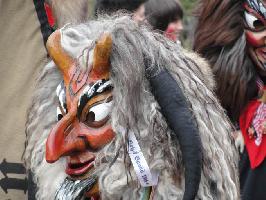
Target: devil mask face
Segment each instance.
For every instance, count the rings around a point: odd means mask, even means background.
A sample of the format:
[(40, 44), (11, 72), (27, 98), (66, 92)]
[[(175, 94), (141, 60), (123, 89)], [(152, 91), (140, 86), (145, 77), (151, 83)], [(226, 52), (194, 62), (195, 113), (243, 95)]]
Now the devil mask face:
[(47, 47), (50, 55), (60, 70), (65, 81), (59, 85), (57, 89), (58, 103), (57, 113), (58, 117), (58, 122), (51, 132), (47, 140), (46, 147), (46, 158), (47, 162), (52, 163), (56, 161), (61, 157), (65, 156), (67, 159), (67, 164), (65, 172), (73, 179), (85, 179), (90, 175), (94, 167), (94, 160), (98, 151), (111, 141), (115, 135), (110, 125), (109, 118), (112, 102), (112, 86), (109, 77), (109, 68), (110, 66), (109, 59), (112, 43), (111, 36), (107, 34), (103, 34), (96, 43), (86, 50), (87, 54), (85, 57), (87, 65), (85, 68), (80, 66), (78, 59), (73, 58), (65, 52), (61, 46), (61, 33), (59, 29), (48, 39)]
[(262, 75), (266, 75), (266, 20), (266, 1), (258, 0), (247, 0), (244, 4), (245, 12), (245, 29), (246, 37), (248, 45), (248, 50), (252, 60), (257, 67), (258, 68), (258, 72)]

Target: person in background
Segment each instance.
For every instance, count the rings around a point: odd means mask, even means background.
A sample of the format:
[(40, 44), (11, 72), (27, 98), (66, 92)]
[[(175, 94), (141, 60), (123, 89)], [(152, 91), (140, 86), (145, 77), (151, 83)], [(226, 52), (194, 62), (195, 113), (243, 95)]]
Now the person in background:
[(150, 0), (146, 3), (145, 4), (145, 8), (146, 18), (150, 25), (156, 30), (162, 31), (165, 36), (172, 40), (176, 42), (179, 42), (180, 35), (183, 29), (182, 18), (183, 20), (183, 10), (180, 4), (177, 0)]
[(235, 125), (236, 131), (232, 134), (235, 138), (236, 147), (240, 149), (240, 160), (239, 167), (241, 198), (243, 200), (266, 200), (266, 192), (265, 188), (266, 182), (266, 55), (266, 45), (265, 41), (266, 35), (266, 7), (265, 0), (230, 0), (226, 1), (220, 0), (205, 1), (203, 0), (198, 3), (198, 23), (195, 34), (194, 46), (194, 50), (209, 61), (215, 76), (216, 82), (216, 93), (231, 120)]
[(133, 17), (132, 15), (133, 20), (137, 22), (141, 22), (145, 20), (145, 10), (144, 3), (148, 0), (136, 0), (132, 1), (124, 0), (97, 0), (95, 6), (95, 14), (96, 18), (99, 14), (107, 14), (109, 15), (116, 12), (120, 10), (124, 10), (128, 12), (133, 13)]

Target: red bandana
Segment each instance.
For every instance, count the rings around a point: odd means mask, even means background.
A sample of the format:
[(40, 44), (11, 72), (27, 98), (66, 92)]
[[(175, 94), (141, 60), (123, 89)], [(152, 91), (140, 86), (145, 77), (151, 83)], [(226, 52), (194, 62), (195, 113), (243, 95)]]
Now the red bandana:
[[(251, 167), (253, 169), (260, 165), (265, 158), (266, 156), (266, 123), (266, 104), (257, 99), (249, 102), (249, 103), (243, 111), (243, 112), (240, 117), (239, 122), (240, 128), (243, 135), (248, 154), (249, 156)], [(266, 90), (266, 86), (261, 85), (261, 82), (258, 82), (258, 86), (261, 92)]]

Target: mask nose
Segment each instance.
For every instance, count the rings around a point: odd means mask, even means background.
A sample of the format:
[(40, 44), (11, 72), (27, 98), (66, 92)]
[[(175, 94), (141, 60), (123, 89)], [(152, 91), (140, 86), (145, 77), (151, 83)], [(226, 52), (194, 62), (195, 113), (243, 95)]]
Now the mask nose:
[(57, 161), (60, 157), (68, 155), (74, 152), (78, 152), (87, 150), (86, 149), (86, 145), (84, 140), (83, 137), (79, 137), (80, 133), (79, 134), (80, 131), (79, 124), (75, 114), (76, 113), (70, 112), (62, 118), (51, 131), (46, 142), (46, 161), (49, 163), (53, 163)]

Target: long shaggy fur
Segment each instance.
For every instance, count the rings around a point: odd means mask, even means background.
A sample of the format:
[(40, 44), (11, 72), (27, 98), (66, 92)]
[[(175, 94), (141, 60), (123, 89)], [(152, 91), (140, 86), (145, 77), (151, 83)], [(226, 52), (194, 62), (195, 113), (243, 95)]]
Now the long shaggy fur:
[(209, 61), (217, 82), (217, 87), (216, 92), (220, 100), (222, 105), (228, 112), (228, 114), (233, 121), (238, 121), (241, 110), (246, 106), (247, 102), (257, 94), (256, 79), (257, 75), (250, 59), (246, 54), (246, 40), (244, 32), (244, 28), (243, 17), (244, 13), (243, 4), (244, 0), (214, 0), (210, 1), (204, 0), (199, 1), (198, 14), (198, 24), (195, 33), (194, 50)]
[(132, 12), (136, 11), (139, 7), (147, 1), (148, 0), (136, 0), (132, 1), (124, 0), (96, 0), (96, 3), (94, 8), (95, 16), (97, 16), (103, 14), (111, 14), (116, 12), (120, 10), (129, 11), (127, 12)]
[[(31, 106), (28, 111), (26, 126), (26, 148), (24, 154), (24, 161), (28, 169), (30, 169), (36, 176), (34, 176), (35, 182), (38, 183), (38, 190), (36, 195), (36, 199), (53, 199), (56, 188), (58, 188), (66, 176), (64, 172), (65, 167), (63, 159), (58, 162), (56, 166), (51, 167), (51, 165), (46, 162), (45, 157), (45, 143), (52, 126), (56, 123), (56, 107), (58, 102), (55, 91), (62, 78), (54, 63), (51, 62), (47, 64), (37, 80), (37, 85), (35, 91), (33, 95), (32, 102)], [(44, 198), (43, 194), (45, 194), (45, 198)]]
[[(214, 85), (211, 72), (204, 60), (192, 53), (187, 52), (161, 35), (153, 32), (143, 26), (139, 27), (127, 17), (115, 17), (108, 19), (101, 19), (76, 26), (69, 26), (62, 30), (62, 45), (71, 55), (80, 56), (77, 50), (71, 52), (71, 44), (79, 45), (83, 48), (84, 43), (92, 44), (103, 32), (108, 32), (112, 35), (113, 45), (110, 59), (111, 63), (111, 79), (114, 85), (113, 94), (113, 107), (111, 115), (112, 128), (116, 133), (116, 138), (99, 153), (96, 159), (96, 166), (102, 199), (139, 199), (142, 191), (128, 156), (126, 148), (128, 137), (128, 130), (133, 130), (150, 168), (159, 173), (159, 182), (155, 189), (154, 199), (168, 200), (173, 199), (181, 199), (184, 191), (184, 170), (181, 152), (174, 136), (161, 113), (160, 108), (150, 90), (148, 78), (154, 75), (149, 73), (156, 66), (168, 69), (183, 91), (195, 116), (203, 146), (203, 164), (201, 180), (197, 199), (220, 200), (234, 200), (239, 199), (237, 168), (238, 157), (230, 136), (231, 127), (223, 110), (213, 93)], [(35, 93), (32, 106), (29, 111), (27, 127), (27, 146), (25, 156), (27, 167), (31, 169), (35, 175), (35, 180), (39, 189), (37, 195), (38, 199), (52, 199), (57, 184), (66, 176), (62, 173), (63, 161), (48, 165), (45, 161), (44, 154), (47, 134), (55, 122), (56, 111), (55, 104), (55, 87), (62, 80), (54, 66), (48, 65), (44, 69)], [(64, 44), (66, 38), (74, 40)], [(47, 109), (43, 112), (40, 111), (45, 104)], [(118, 156), (113, 165), (109, 166), (117, 155)], [(54, 183), (48, 178), (53, 177)], [(58, 177), (56, 173), (61, 173)], [(51, 174), (47, 173), (48, 169)]]
[(88, 0), (46, 0), (46, 2), (50, 5), (51, 5), (54, 16), (56, 20), (57, 26), (60, 28), (64, 26), (65, 24), (70, 23), (80, 23), (85, 21), (88, 17)]

